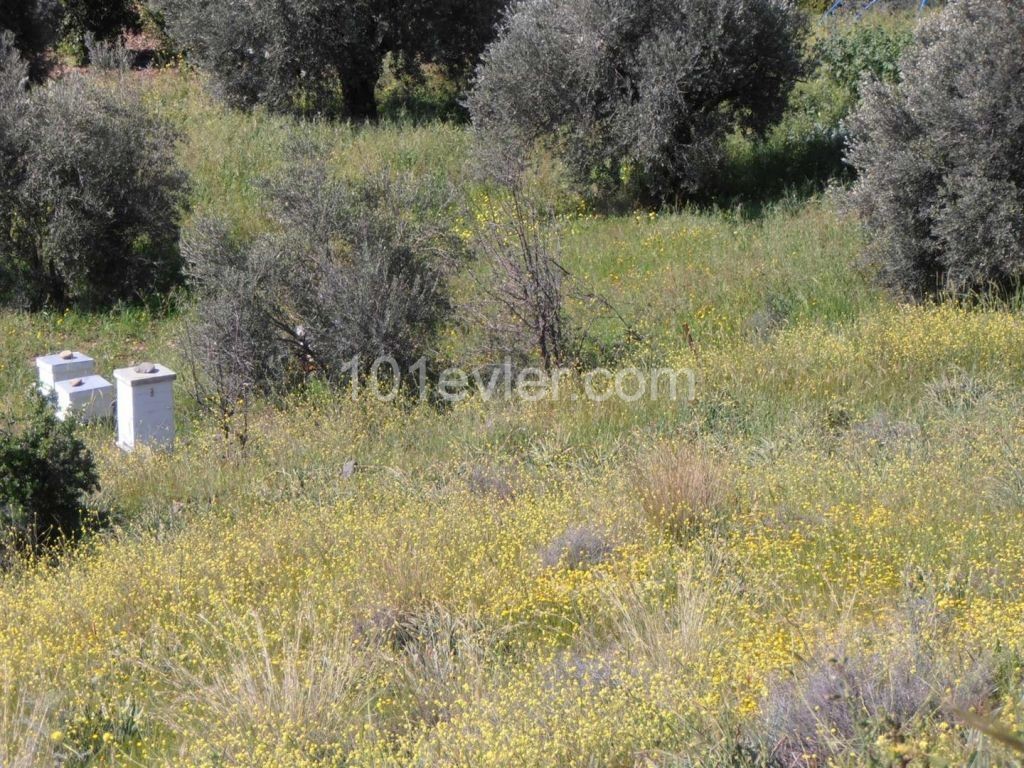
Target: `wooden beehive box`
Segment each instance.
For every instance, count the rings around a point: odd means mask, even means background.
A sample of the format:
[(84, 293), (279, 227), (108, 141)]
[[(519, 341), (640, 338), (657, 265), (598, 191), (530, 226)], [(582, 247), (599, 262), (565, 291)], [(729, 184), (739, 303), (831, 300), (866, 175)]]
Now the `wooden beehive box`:
[(139, 365), (115, 370), (117, 409), (118, 444), (123, 450), (130, 451), (140, 444), (168, 450), (173, 448), (175, 432), (173, 402), (173, 384), (176, 378), (175, 372), (159, 364), (144, 363)]

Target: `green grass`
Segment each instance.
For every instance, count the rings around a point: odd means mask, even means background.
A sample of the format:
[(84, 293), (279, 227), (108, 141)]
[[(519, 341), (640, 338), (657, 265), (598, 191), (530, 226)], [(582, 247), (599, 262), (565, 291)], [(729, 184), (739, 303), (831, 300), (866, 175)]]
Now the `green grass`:
[(193, 182), (193, 215), (213, 214), (226, 218), (243, 238), (264, 231), (268, 225), (260, 182), (272, 177), (285, 159), (289, 142), (304, 139), (316, 142), (331, 159), (339, 174), (361, 176), (385, 166), (422, 177), (454, 182), (461, 178), (469, 140), (464, 127), (439, 123), (417, 126), (386, 122), (371, 127), (325, 122), (308, 122), (266, 114), (258, 110), (250, 113), (231, 111), (215, 103), (197, 84), (198, 75), (170, 72), (156, 78), (147, 91), (147, 103), (153, 111), (168, 118), (183, 134), (181, 159)]

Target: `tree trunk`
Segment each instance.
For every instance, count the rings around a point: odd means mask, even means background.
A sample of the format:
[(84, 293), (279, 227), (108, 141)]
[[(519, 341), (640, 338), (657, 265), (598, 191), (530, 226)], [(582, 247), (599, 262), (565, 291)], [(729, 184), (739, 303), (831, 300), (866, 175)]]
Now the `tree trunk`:
[(350, 76), (344, 78), (342, 83), (343, 97), (346, 116), (354, 121), (376, 121), (378, 116), (377, 106), (375, 98), (375, 88), (377, 80), (376, 72), (372, 73), (354, 73)]

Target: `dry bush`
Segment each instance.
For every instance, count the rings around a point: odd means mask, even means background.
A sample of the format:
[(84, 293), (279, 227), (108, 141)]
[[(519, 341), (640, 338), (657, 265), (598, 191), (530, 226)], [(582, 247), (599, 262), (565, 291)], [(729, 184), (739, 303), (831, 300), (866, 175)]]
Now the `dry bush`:
[(723, 470), (713, 458), (703, 451), (688, 446), (662, 447), (649, 454), (639, 468), (636, 489), (643, 511), (653, 526), (683, 540), (691, 538), (715, 523), (728, 502), (729, 495)]
[(586, 526), (573, 526), (556, 538), (541, 552), (541, 560), (545, 567), (551, 568), (563, 566), (572, 570), (583, 569), (600, 563), (607, 559), (614, 551), (614, 546), (605, 533)]
[(894, 447), (913, 441), (921, 436), (921, 427), (914, 422), (895, 419), (892, 415), (884, 411), (878, 411), (867, 419), (854, 423), (850, 429), (850, 435), (857, 441), (886, 448)]
[(466, 479), (466, 485), (473, 494), (492, 497), (502, 501), (512, 500), (516, 494), (516, 489), (513, 483), (512, 472), (503, 468), (484, 465), (473, 465)]
[(981, 379), (962, 369), (954, 369), (944, 372), (926, 384), (923, 401), (931, 412), (943, 412), (953, 415), (963, 415), (992, 396), (992, 387)]
[(539, 355), (545, 371), (564, 365), (569, 357), (569, 324), (564, 307), (569, 272), (561, 265), (561, 249), (550, 220), (523, 192), (517, 184), (513, 184), (485, 215), (477, 218), (480, 222), (474, 237), (474, 250), (487, 270), (478, 282), (476, 299), (470, 308), (473, 320), (484, 328), (490, 353), (523, 361)]
[(992, 664), (986, 659), (962, 659), (943, 654), (923, 639), (926, 633), (911, 622), (880, 631), (862, 632), (805, 661), (790, 677), (773, 682), (762, 705), (761, 723), (764, 747), (776, 764), (788, 767), (825, 765), (846, 754), (872, 754), (879, 739), (898, 744), (914, 736), (916, 728), (951, 705), (961, 708), (983, 707), (994, 689)]

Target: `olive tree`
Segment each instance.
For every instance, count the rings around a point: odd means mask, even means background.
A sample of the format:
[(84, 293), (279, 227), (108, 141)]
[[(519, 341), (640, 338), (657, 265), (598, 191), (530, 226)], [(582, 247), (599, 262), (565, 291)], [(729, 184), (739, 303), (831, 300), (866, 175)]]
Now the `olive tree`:
[(513, 173), (533, 143), (545, 139), (563, 158), (579, 183), (614, 187), (633, 181), (643, 190), (662, 198), (699, 189), (717, 165), (724, 136), (736, 127), (762, 131), (781, 115), (789, 92), (801, 70), (800, 44), (807, 18), (788, 0), (519, 0), (507, 11), (497, 40), (486, 49), (467, 103), (491, 173), (500, 176)]
[(905, 295), (920, 297), (946, 290), (963, 293), (988, 289), (1011, 290), (1024, 279), (1024, 88), (1024, 8), (1020, 0), (958, 0), (917, 27), (914, 43), (901, 62), (901, 81), (896, 84), (870, 83), (862, 87), (863, 102), (849, 122), (852, 139), (847, 158), (860, 175), (851, 199), (871, 235), (867, 253), (886, 283)]
[(374, 119), (377, 115), (375, 91), (387, 53), (395, 57), (403, 68), (412, 69), (420, 62), (435, 62), (456, 73), (470, 67), (489, 38), (503, 0), (404, 0), (397, 2), (366, 0), (158, 0), (171, 33), (210, 74), (216, 91), (229, 103), (243, 108), (260, 104), (278, 112), (341, 115), (356, 119)]
[(27, 92), (14, 83), (25, 67), (9, 50), (0, 60), (0, 222), (0, 301), (33, 308), (46, 304), (97, 307), (137, 300), (175, 285), (182, 271), (178, 251), (178, 220), (185, 202), (186, 178), (177, 163), (174, 150), (176, 135), (167, 123), (150, 115), (136, 90), (123, 79), (100, 82), (76, 74)]

